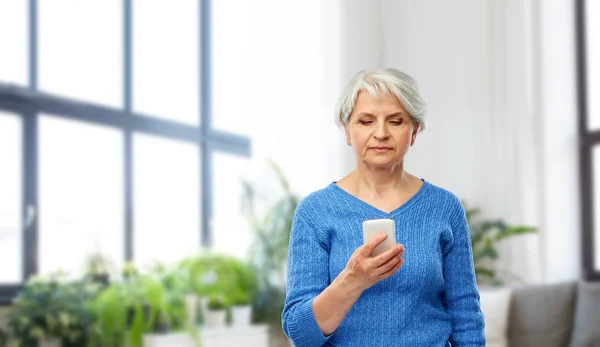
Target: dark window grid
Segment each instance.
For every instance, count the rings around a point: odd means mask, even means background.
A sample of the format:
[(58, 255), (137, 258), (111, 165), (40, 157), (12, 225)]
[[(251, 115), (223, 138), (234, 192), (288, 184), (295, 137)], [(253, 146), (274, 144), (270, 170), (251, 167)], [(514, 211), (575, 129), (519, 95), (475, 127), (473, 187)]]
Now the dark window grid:
[(594, 263), (595, 254), (600, 251), (594, 247), (594, 195), (594, 185), (599, 183), (594, 181), (593, 162), (592, 154), (594, 147), (600, 145), (600, 130), (588, 130), (588, 115), (587, 64), (586, 53), (585, 4), (586, 0), (576, 0), (575, 5), (577, 60), (578, 129), (580, 141), (579, 152), (580, 186), (581, 208), (580, 215), (582, 223), (581, 230), (581, 244), (582, 254), (581, 263), (583, 279), (589, 281), (600, 281), (600, 272), (595, 268)]
[[(210, 247), (212, 243), (212, 232), (211, 228), (213, 191), (212, 190), (212, 155), (216, 150), (249, 158), (251, 151), (250, 138), (212, 129), (211, 114), (211, 47), (210, 0), (200, 0), (199, 13), (199, 43), (200, 55), (199, 68), (200, 93), (198, 97), (200, 104), (200, 127), (183, 124), (133, 112), (131, 107), (132, 73), (131, 53), (132, 49), (132, 7), (131, 0), (123, 0), (124, 41), (123, 61), (124, 109), (117, 109), (91, 103), (76, 101), (37, 91), (37, 0), (29, 0), (30, 9), (29, 14), (29, 88), (0, 84), (0, 109), (20, 115), (24, 121), (23, 132), (23, 221), (27, 220), (29, 207), (36, 206), (36, 215), (39, 215), (37, 177), (38, 154), (37, 149), (37, 122), (39, 113), (47, 113), (59, 117), (122, 129), (124, 136), (124, 159), (125, 251), (126, 260), (134, 259), (133, 248), (132, 147), (132, 133), (139, 132), (192, 143), (199, 145), (201, 172), (200, 183), (201, 210), (199, 211), (202, 221), (199, 232), (202, 237), (202, 246)], [(27, 278), (37, 273), (38, 255), (38, 229), (37, 218), (33, 218), (28, 225), (23, 224), (23, 278)], [(8, 303), (16, 294), (22, 285), (0, 285), (0, 303)]]

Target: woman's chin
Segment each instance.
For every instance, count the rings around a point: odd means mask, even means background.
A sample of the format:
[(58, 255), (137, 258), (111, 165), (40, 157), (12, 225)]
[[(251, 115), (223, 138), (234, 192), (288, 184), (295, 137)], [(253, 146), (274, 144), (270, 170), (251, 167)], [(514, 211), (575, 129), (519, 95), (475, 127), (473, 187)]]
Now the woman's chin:
[(371, 159), (364, 160), (362, 161), (365, 166), (376, 169), (391, 169), (396, 165), (402, 161), (395, 158), (369, 158)]

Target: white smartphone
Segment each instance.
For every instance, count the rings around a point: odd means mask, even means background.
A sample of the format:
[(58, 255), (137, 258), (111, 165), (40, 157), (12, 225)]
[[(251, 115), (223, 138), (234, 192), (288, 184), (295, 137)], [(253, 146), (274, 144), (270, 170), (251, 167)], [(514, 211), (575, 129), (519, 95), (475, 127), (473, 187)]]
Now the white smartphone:
[(387, 238), (383, 242), (376, 246), (372, 253), (372, 256), (376, 256), (390, 249), (396, 245), (396, 241), (395, 224), (392, 219), (374, 219), (372, 220), (367, 220), (363, 222), (363, 235), (364, 243), (368, 243), (372, 238), (379, 234), (383, 232), (387, 234)]

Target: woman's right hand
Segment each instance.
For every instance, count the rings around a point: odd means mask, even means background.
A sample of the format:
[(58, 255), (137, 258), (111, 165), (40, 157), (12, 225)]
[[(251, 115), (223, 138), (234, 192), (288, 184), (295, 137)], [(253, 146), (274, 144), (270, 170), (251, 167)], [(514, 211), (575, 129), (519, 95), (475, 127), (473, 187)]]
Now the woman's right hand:
[(364, 245), (356, 249), (347, 264), (345, 269), (335, 278), (333, 282), (314, 299), (312, 307), (315, 319), (323, 334), (327, 336), (337, 329), (346, 315), (365, 290), (382, 280), (387, 278), (394, 274), (403, 264), (404, 246), (398, 243), (391, 249), (377, 256), (372, 256), (373, 249), (387, 238), (386, 233), (381, 233)]
[(387, 233), (381, 233), (362, 246), (357, 248), (349, 260), (343, 272), (345, 285), (352, 289), (362, 292), (374, 285), (378, 282), (391, 276), (401, 267), (404, 261), (402, 257), (406, 251), (401, 243), (391, 249), (377, 256), (371, 255), (375, 247), (387, 238)]

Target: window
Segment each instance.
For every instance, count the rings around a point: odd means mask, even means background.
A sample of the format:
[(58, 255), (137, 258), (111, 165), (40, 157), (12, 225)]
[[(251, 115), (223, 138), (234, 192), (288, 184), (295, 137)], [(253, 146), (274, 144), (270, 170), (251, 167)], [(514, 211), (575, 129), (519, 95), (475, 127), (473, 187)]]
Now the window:
[(0, 54), (0, 81), (18, 85), (27, 86), (29, 82), (28, 69), (28, 42), (29, 28), (27, 24), (28, 4), (28, 0), (14, 0), (10, 1), (0, 1), (0, 47), (2, 47), (2, 54)]
[[(239, 118), (227, 121), (230, 111), (243, 118), (242, 110), (219, 109), (220, 122), (213, 122), (213, 85), (228, 86), (212, 71), (211, 0), (189, 0), (173, 2), (168, 0), (61, 0), (53, 1), (17, 0), (0, 3), (0, 43), (4, 50), (0, 58), (0, 238), (0, 302), (9, 301), (29, 276), (63, 270), (74, 276), (82, 274), (85, 257), (96, 250), (109, 257), (117, 265), (130, 260), (144, 267), (155, 261), (170, 262), (204, 247), (212, 247), (228, 253), (241, 254), (245, 251), (237, 246), (229, 247), (222, 241), (229, 235), (247, 237), (239, 218), (228, 219), (229, 204), (239, 193), (228, 185), (243, 169), (251, 150), (251, 142), (243, 133)], [(217, 235), (221, 229), (232, 232)]]
[(135, 112), (195, 125), (199, 123), (198, 111), (200, 106), (198, 102), (199, 88), (199, 64), (198, 45), (200, 34), (198, 1), (192, 0), (169, 1), (165, 0), (133, 0), (132, 78), (133, 88), (132, 104)]
[[(212, 31), (212, 67), (215, 75), (220, 77), (214, 80), (212, 91), (213, 113), (213, 124), (215, 129), (231, 131), (240, 134), (248, 134), (249, 121), (248, 110), (251, 106), (251, 97), (255, 92), (250, 84), (250, 68), (252, 56), (250, 48), (250, 5), (252, 0), (221, 0), (213, 2), (212, 13), (213, 22)], [(234, 6), (237, 11), (230, 11)]]
[(241, 204), (243, 191), (242, 186), (242, 180), (247, 177), (242, 176), (250, 170), (250, 163), (248, 159), (223, 153), (215, 153), (213, 156), (213, 188), (214, 193), (213, 204), (214, 208), (213, 215), (214, 244), (214, 249), (219, 252), (228, 253), (237, 257), (244, 257), (248, 255), (252, 235), (250, 229), (249, 223), (245, 220), (241, 212), (242, 208)]
[(122, 84), (123, 68), (122, 54), (123, 40), (122, 13), (123, 7), (121, 0), (56, 0), (54, 1), (38, 1), (38, 57), (39, 89), (46, 92), (83, 101), (88, 101), (119, 108), (123, 106), (123, 88)]
[(134, 212), (134, 258), (139, 265), (160, 261), (177, 261), (183, 256), (195, 252), (200, 244), (201, 236), (198, 232), (200, 223), (199, 215), (200, 207), (200, 183), (198, 179), (200, 169), (198, 145), (141, 134), (134, 134), (133, 149), (134, 158), (133, 162)]
[[(74, 276), (81, 276), (85, 257), (94, 252), (101, 252), (118, 264), (123, 262), (124, 257), (123, 220), (123, 133), (116, 128), (85, 123), (44, 114), (39, 119), (39, 176), (39, 264), (38, 269), (41, 274), (47, 274), (63, 270)], [(69, 251), (65, 253), (65, 247), (68, 243)]]
[(579, 104), (580, 162), (582, 209), (582, 237), (584, 276), (587, 280), (600, 280), (600, 102), (596, 96), (600, 90), (600, 37), (594, 34), (600, 30), (600, 2), (592, 0), (577, 0), (577, 32), (578, 54)]
[(22, 182), (21, 178), (22, 174), (21, 166), (22, 160), (22, 128), (21, 119), (16, 115), (0, 111), (0, 168), (0, 223), (0, 269), (0, 283), (19, 284), (22, 279), (21, 248), (22, 244), (21, 223), (21, 209), (22, 205), (21, 196)]

